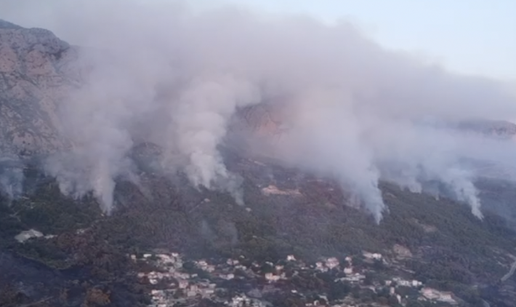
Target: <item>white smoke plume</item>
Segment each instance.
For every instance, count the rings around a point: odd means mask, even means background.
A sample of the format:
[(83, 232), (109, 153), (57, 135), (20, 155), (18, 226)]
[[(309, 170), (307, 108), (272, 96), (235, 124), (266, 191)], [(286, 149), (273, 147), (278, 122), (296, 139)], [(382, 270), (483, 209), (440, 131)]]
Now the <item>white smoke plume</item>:
[(379, 223), (386, 208), (378, 184), (380, 178), (393, 181), (415, 192), (423, 192), (427, 182), (438, 181), (460, 200), (470, 204), (473, 213), (481, 219), (480, 202), (473, 181), (480, 174), (464, 161), (477, 160), (494, 162), (513, 168), (512, 154), (516, 154), (516, 145), (507, 141), (494, 141), (450, 129), (448, 124), (471, 118), (506, 120), (516, 118), (516, 98), (507, 93), (505, 85), (485, 78), (457, 75), (436, 64), (429, 64), (408, 55), (386, 50), (362, 34), (352, 24), (344, 22), (330, 26), (307, 17), (293, 16), (269, 16), (233, 6), (193, 10), (183, 1), (65, 1), (53, 0), (44, 3), (25, 1), (21, 4), (0, 4), (1, 17), (20, 24), (48, 28), (70, 43), (83, 46), (82, 55), (93, 69), (86, 76), (83, 87), (70, 95), (60, 108), (63, 136), (73, 141), (73, 149), (50, 160), (46, 169), (60, 180), (63, 192), (80, 194), (92, 190), (107, 210), (111, 210), (115, 177), (133, 176), (127, 154), (135, 142), (148, 139), (165, 149), (163, 168), (185, 172), (194, 185), (228, 190), (242, 201), (236, 177), (226, 169), (218, 147), (226, 136), (230, 120), (240, 108), (265, 103), (281, 108), (286, 129), (281, 141), (275, 145), (273, 154), (285, 163), (338, 179), (346, 188), (352, 188)]
[(171, 117), (172, 121), (167, 135), (172, 136), (170, 146), (172, 150), (176, 150), (183, 156), (187, 158), (185, 171), (194, 185), (209, 188), (217, 181), (225, 181), (230, 179), (230, 175), (224, 165), (217, 147), (225, 136), (229, 120), (237, 108), (258, 103), (259, 99), (259, 92), (250, 84), (229, 76), (218, 77), (205, 80), (194, 80), (182, 91), (178, 100), (171, 104)]

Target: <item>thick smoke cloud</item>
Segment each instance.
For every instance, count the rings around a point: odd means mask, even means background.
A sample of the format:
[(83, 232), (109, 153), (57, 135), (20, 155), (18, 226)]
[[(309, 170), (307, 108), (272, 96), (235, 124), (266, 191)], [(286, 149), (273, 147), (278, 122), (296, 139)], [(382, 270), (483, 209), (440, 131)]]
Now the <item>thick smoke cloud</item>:
[(105, 210), (111, 211), (115, 179), (122, 176), (136, 180), (127, 152), (140, 140), (152, 141), (164, 149), (163, 169), (186, 172), (193, 185), (226, 190), (242, 201), (237, 178), (227, 170), (218, 148), (228, 133), (230, 120), (240, 108), (264, 103), (281, 110), (284, 131), (280, 142), (274, 142), (267, 152), (287, 164), (337, 179), (348, 189), (352, 189), (379, 222), (386, 207), (377, 184), (381, 178), (395, 182), (415, 192), (425, 192), (431, 182), (438, 182), (457, 199), (468, 203), (477, 217), (481, 218), (480, 203), (473, 181), (480, 174), (470, 161), (487, 161), (507, 167), (515, 165), (512, 161), (516, 146), (507, 141), (495, 141), (449, 128), (451, 124), (467, 119), (516, 119), (516, 101), (501, 84), (482, 78), (456, 75), (439, 66), (424, 63), (407, 55), (385, 50), (346, 22), (330, 26), (306, 17), (292, 16), (267, 16), (235, 7), (193, 11), (183, 2), (97, 1), (45, 1), (45, 15), (37, 15), (38, 5), (24, 7), (12, 5), (1, 11), (11, 13), (13, 22), (38, 22), (73, 44), (83, 46), (81, 54), (90, 69), (84, 76), (84, 85), (60, 106), (63, 136), (73, 141), (73, 148), (50, 159), (46, 166), (49, 173), (57, 177), (64, 192), (79, 195), (91, 191), (101, 200)]

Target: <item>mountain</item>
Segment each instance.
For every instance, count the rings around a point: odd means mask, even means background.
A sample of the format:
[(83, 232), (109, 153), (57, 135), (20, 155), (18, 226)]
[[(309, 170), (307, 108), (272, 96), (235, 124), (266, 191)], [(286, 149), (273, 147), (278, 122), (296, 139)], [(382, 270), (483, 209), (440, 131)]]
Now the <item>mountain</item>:
[(0, 21), (0, 70), (1, 78), (0, 85), (1, 117), (0, 126), (1, 130), (0, 141), (3, 152), (22, 153), (32, 154), (49, 152), (63, 146), (62, 141), (57, 138), (58, 122), (56, 116), (57, 103), (64, 98), (66, 92), (77, 85), (79, 81), (79, 75), (73, 64), (77, 58), (77, 51), (74, 47), (59, 39), (50, 31), (42, 29), (26, 29), (4, 21)]
[[(267, 155), (252, 155), (236, 146), (250, 134), (280, 142), (285, 126), (282, 113), (287, 111), (263, 104), (241, 108), (231, 123), (229, 135), (233, 137), (221, 146), (221, 153), (229, 171), (242, 177), (243, 205), (227, 192), (194, 187), (183, 173), (171, 177), (158, 166), (164, 148), (150, 141), (134, 143), (128, 155), (139, 175), (139, 180), (121, 176), (117, 178), (114, 194), (114, 210), (109, 216), (102, 211), (94, 194), (77, 197), (62, 195), (59, 183), (41, 168), (40, 158), (72, 146), (60, 137), (59, 105), (67, 102), (67, 92), (80, 86), (87, 66), (80, 60), (81, 48), (67, 44), (47, 30), (23, 28), (0, 20), (0, 151), (1, 191), (0, 206), (0, 306), (250, 306), (481, 306), (513, 306), (516, 299), (516, 281), (510, 273), (516, 260), (516, 231), (508, 217), (515, 196), (512, 182), (487, 180), (479, 184), (481, 198), (493, 204), (485, 211), (483, 221), (474, 217), (466, 205), (450, 199), (408, 191), (383, 180), (380, 185), (382, 197), (390, 209), (379, 225), (362, 209), (363, 203), (333, 179), (308, 173), (281, 164)], [(476, 121), (459, 126), (471, 132), (513, 136), (514, 125), (503, 122)]]

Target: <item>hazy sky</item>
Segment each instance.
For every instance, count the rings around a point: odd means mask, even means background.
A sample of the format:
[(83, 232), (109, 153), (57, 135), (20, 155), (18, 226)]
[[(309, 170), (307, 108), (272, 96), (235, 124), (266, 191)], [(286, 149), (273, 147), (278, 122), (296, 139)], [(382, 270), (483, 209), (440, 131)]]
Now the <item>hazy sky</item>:
[[(353, 21), (368, 35), (386, 47), (408, 51), (442, 64), (453, 71), (469, 74), (477, 74), (501, 79), (512, 83), (516, 82), (516, 1), (511, 0), (333, 0), (187, 0), (191, 4), (216, 6), (223, 2), (230, 2), (245, 6), (252, 6), (262, 10), (280, 13), (285, 12), (307, 14), (332, 22), (342, 17)], [(22, 2), (13, 0), (0, 2), (0, 17), (25, 26), (45, 26), (52, 27), (48, 22), (44, 25), (39, 25), (39, 17), (43, 17), (51, 8), (52, 4), (27, 0)], [(171, 2), (175, 0), (138, 0), (144, 2)], [(29, 18), (23, 18), (24, 12), (31, 11)]]
[(516, 1), (511, 0), (366, 0), (235, 0), (233, 2), (250, 5), (276, 12), (286, 12), (307, 13), (331, 21), (344, 17), (349, 18), (358, 23), (365, 32), (387, 47), (415, 52), (444, 64), (450, 69), (464, 73), (480, 74), (502, 79), (516, 80)]

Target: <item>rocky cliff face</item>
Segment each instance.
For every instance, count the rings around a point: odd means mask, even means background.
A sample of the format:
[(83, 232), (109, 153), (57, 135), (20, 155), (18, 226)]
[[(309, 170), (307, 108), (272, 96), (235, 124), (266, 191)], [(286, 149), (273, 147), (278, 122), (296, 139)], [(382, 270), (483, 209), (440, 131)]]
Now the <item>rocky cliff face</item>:
[(79, 77), (77, 72), (74, 68), (74, 62), (77, 58), (77, 49), (58, 38), (48, 30), (32, 28), (28, 29), (0, 20), (0, 148), (3, 152), (16, 153), (44, 153), (52, 151), (64, 145), (58, 137), (59, 124), (56, 115), (56, 110), (58, 103), (64, 100), (68, 89), (77, 85)]

